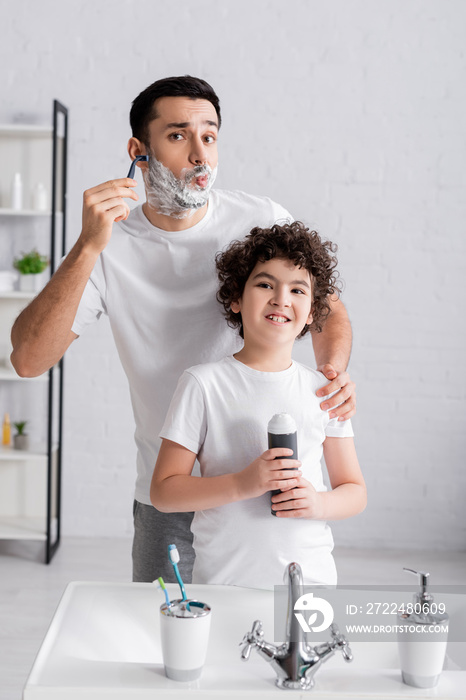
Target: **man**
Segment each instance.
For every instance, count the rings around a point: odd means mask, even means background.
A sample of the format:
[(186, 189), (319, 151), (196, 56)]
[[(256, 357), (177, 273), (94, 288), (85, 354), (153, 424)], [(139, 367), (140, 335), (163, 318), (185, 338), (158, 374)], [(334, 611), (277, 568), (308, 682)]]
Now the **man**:
[[(161, 575), (170, 582), (174, 576), (167, 559), (167, 543), (176, 543), (181, 556), (180, 571), (189, 583), (194, 555), (190, 530), (191, 514), (162, 514), (150, 505), (150, 483), (160, 442), (158, 436), (178, 378), (185, 368), (201, 362), (214, 361), (239, 349), (237, 336), (225, 323), (216, 300), (215, 254), (234, 239), (243, 237), (253, 226), (268, 226), (291, 215), (269, 199), (241, 193), (212, 190), (218, 162), (217, 140), (221, 119), (218, 97), (207, 82), (188, 76), (155, 81), (134, 100), (130, 115), (133, 136), (129, 139), (128, 150), (131, 160), (148, 155), (148, 162), (140, 161), (146, 189), (146, 203), (130, 212), (125, 199), (137, 200), (134, 179), (124, 178), (101, 184), (84, 192), (82, 234), (45, 289), (20, 315), (12, 328), (12, 363), (20, 376), (38, 376), (55, 364), (88, 324), (107, 314), (129, 384), (136, 425), (137, 463), (138, 474), (134, 502), (133, 581), (151, 581)], [(331, 382), (318, 395), (339, 392), (322, 404), (322, 410), (334, 409), (330, 415), (349, 418), (355, 411), (354, 386), (345, 370), (350, 356), (351, 328), (343, 304), (335, 298), (324, 332), (312, 337), (317, 366)]]

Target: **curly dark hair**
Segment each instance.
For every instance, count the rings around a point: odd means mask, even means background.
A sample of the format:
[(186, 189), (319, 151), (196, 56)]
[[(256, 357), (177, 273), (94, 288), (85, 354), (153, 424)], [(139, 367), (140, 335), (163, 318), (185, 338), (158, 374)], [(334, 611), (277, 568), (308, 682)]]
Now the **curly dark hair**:
[(256, 227), (241, 241), (233, 241), (226, 250), (216, 254), (216, 265), (220, 286), (217, 293), (217, 300), (224, 306), (224, 314), (229, 325), (239, 330), (240, 337), (244, 337), (241, 313), (234, 313), (231, 309), (231, 304), (241, 298), (247, 281), (256, 264), (276, 258), (284, 258), (309, 272), (312, 284), (312, 323), (305, 325), (298, 338), (302, 337), (309, 331), (321, 332), (324, 323), (330, 312), (329, 297), (340, 294), (339, 274), (336, 269), (337, 259), (334, 254), (337, 250), (337, 245), (329, 241), (322, 241), (318, 233), (310, 230), (300, 221), (280, 225), (276, 224), (267, 229)]

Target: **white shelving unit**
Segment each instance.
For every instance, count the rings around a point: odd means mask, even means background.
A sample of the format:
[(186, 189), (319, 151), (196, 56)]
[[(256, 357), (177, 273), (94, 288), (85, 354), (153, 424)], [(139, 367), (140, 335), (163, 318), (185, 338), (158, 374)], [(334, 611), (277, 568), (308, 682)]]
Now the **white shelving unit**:
[(29, 540), (46, 541), (46, 536), (43, 518), (37, 518), (29, 517), (25, 518), (19, 517), (2, 517), (0, 520), (0, 539), (5, 540)]
[[(13, 290), (0, 292), (0, 413), (12, 412), (9, 406), (21, 405), (21, 415), (11, 416), (12, 421), (29, 419), (28, 410), (33, 411), (34, 403), (28, 396), (37, 395), (36, 405), (45, 408), (36, 412), (35, 423), (43, 421), (39, 431), (42, 444), (32, 446), (28, 451), (16, 450), (12, 447), (0, 447), (0, 539), (16, 540), (25, 539), (45, 542), (45, 562), (50, 562), (60, 542), (60, 516), (63, 362), (38, 378), (20, 378), (8, 361), (11, 350), (10, 332), (12, 324), (20, 312), (34, 297), (32, 293)], [(26, 124), (0, 124), (0, 246), (1, 267), (11, 270), (14, 257), (21, 251), (35, 247), (50, 258), (50, 275), (65, 251), (67, 119), (67, 109), (54, 100), (53, 126)], [(17, 210), (10, 209), (10, 188), (15, 172), (21, 173), (23, 185), (23, 209)], [(34, 211), (32, 193), (38, 182), (46, 187), (48, 198), (46, 211)]]
[(15, 461), (15, 462), (36, 461), (42, 461), (46, 457), (47, 451), (45, 444), (44, 446), (35, 446), (28, 450), (16, 450), (12, 447), (6, 447), (2, 446), (0, 449), (0, 461), (10, 462)]
[(44, 382), (48, 381), (47, 376), (43, 375), (33, 378), (23, 378), (18, 376), (14, 370), (7, 367), (0, 366), (0, 381), (19, 381), (24, 383), (35, 382)]
[[(30, 292), (26, 292), (20, 291), (13, 290), (7, 291), (0, 292), (0, 299), (7, 299), (25, 301), (23, 302), (27, 303), (32, 300), (33, 296)], [(1, 210), (0, 213), (1, 216)]]
[(48, 211), (23, 210), (18, 211), (13, 209), (4, 208), (0, 208), (0, 215), (4, 216), (27, 217), (50, 217), (50, 212)]
[(18, 135), (22, 138), (29, 136), (35, 138), (41, 137), (50, 138), (53, 134), (53, 127), (48, 125), (41, 125), (25, 123), (5, 123), (0, 125), (0, 131), (7, 136), (16, 136)]

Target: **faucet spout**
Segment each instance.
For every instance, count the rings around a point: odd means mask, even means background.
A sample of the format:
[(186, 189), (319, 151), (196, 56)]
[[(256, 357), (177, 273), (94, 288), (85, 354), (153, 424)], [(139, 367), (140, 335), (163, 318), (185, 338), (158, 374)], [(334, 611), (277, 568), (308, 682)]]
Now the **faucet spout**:
[(296, 602), (303, 594), (303, 579), (301, 567), (298, 563), (294, 562), (289, 564), (286, 570), (286, 574), (288, 582), (288, 598), (286, 628), (286, 640), (284, 645), (287, 649), (287, 653), (283, 659), (283, 665), (286, 669), (287, 673), (287, 677), (282, 683), (299, 682), (302, 688), (301, 682), (303, 662), (307, 665), (311, 660), (306, 642), (305, 644), (304, 632), (295, 614), (294, 610)]
[(301, 566), (294, 562), (288, 565), (286, 571), (288, 582), (288, 600), (286, 626), (286, 641), (279, 647), (266, 642), (263, 638), (262, 623), (256, 620), (251, 631), (245, 635), (242, 642), (243, 648), (241, 656), (243, 660), (248, 661), (251, 649), (255, 647), (260, 656), (272, 665), (277, 675), (276, 684), (279, 688), (307, 690), (314, 686), (314, 675), (317, 669), (329, 658), (334, 654), (337, 648), (341, 650), (346, 661), (352, 661), (352, 655), (346, 638), (338, 632), (336, 625), (332, 624), (331, 629), (332, 641), (312, 648), (305, 642), (304, 631), (294, 610), (296, 601), (303, 596), (303, 580)]

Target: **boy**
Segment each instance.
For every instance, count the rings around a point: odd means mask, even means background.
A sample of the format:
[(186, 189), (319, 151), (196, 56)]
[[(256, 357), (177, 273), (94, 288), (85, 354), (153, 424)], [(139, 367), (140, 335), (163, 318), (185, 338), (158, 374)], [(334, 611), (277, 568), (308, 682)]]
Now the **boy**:
[[(329, 312), (329, 299), (337, 293), (335, 248), (298, 221), (269, 229), (254, 228), (244, 241), (236, 241), (217, 257), (217, 270), (221, 285), (216, 298), (223, 304), (228, 324), (237, 328), (245, 343), (239, 352), (222, 360), (190, 368), (181, 376), (160, 435), (162, 443), (152, 479), (150, 500), (157, 509), (166, 512), (195, 511), (193, 523), (195, 558), (193, 582), (229, 584), (269, 588), (281, 583), (286, 564), (293, 560), (301, 563), (305, 583), (335, 585), (336, 571), (332, 555), (333, 539), (326, 521), (345, 518), (362, 511), (366, 504), (366, 490), (354, 446), (350, 421), (331, 420), (321, 409), (314, 392), (327, 381), (323, 375), (292, 360), (291, 354), (295, 339), (314, 329), (319, 332)], [(292, 455), (291, 450), (277, 448), (265, 450), (267, 423), (275, 413), (290, 413), (297, 423), (300, 460), (279, 458)], [(319, 463), (324, 453), (332, 490), (326, 492)], [(271, 499), (277, 518), (270, 514), (270, 490), (282, 490)], [(197, 456), (202, 476), (191, 476)]]

